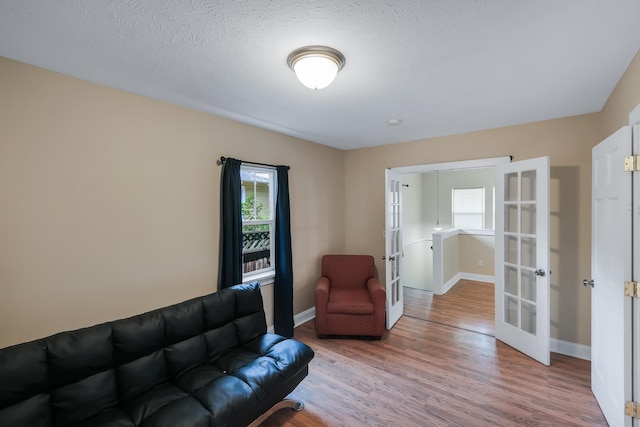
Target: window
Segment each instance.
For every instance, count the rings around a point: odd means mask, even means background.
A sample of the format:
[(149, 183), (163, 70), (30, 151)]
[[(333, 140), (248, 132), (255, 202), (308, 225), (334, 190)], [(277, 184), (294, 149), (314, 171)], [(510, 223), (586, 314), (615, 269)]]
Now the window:
[(452, 188), (452, 222), (454, 228), (471, 229), (484, 229), (485, 188), (472, 188), (464, 189)]
[(275, 170), (265, 168), (241, 166), (241, 186), (242, 192), (241, 196), (243, 245), (243, 281), (252, 276), (259, 276), (272, 274), (274, 270), (273, 254), (271, 250), (273, 246), (273, 235), (275, 228)]

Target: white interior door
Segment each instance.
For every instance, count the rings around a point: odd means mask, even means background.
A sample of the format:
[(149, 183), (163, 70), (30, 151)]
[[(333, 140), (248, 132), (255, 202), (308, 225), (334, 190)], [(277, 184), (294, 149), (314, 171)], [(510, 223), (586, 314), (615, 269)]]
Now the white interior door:
[(403, 292), (401, 280), (402, 262), (402, 186), (401, 175), (392, 171), (391, 169), (386, 169), (386, 212), (385, 219), (386, 225), (385, 229), (386, 243), (385, 253), (386, 271), (386, 296), (387, 300), (386, 309), (386, 325), (387, 329), (391, 329), (403, 313)]
[(592, 153), (592, 275), (593, 285), (591, 303), (591, 350), (592, 390), (610, 426), (631, 426), (631, 418), (624, 415), (625, 400), (631, 400), (631, 299), (624, 296), (623, 290), (624, 282), (632, 280), (632, 179), (634, 174), (624, 171), (624, 158), (632, 153), (631, 127), (624, 127), (593, 148)]
[(550, 261), (549, 248), (549, 156), (496, 166), (496, 197), (495, 262), (495, 316), (496, 338), (546, 365), (550, 365), (550, 294), (549, 265)]

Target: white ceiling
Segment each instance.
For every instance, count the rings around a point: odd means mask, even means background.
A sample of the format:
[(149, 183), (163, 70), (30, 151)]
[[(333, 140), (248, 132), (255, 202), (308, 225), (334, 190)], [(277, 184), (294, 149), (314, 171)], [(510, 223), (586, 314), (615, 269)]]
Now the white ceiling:
[[(1, 0), (0, 5), (0, 55), (98, 83), (218, 115), (342, 149), (380, 145), (600, 111), (640, 46), (640, 0), (342, 0)], [(307, 89), (298, 82), (286, 62), (287, 55), (298, 47), (317, 44), (330, 46), (344, 53), (347, 63), (331, 86), (318, 92)], [(387, 126), (388, 119), (401, 119), (400, 126)]]

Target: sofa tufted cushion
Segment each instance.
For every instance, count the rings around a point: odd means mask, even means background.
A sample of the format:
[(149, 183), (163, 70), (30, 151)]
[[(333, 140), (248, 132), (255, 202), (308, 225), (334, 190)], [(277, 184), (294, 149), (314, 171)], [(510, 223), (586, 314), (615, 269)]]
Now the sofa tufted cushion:
[(137, 426), (239, 426), (248, 424), (292, 391), (307, 373), (307, 366), (314, 352), (305, 344), (273, 334), (267, 334), (259, 284), (235, 286), (223, 291), (129, 318), (55, 335), (50, 337), (0, 350), (0, 426), (58, 427)]

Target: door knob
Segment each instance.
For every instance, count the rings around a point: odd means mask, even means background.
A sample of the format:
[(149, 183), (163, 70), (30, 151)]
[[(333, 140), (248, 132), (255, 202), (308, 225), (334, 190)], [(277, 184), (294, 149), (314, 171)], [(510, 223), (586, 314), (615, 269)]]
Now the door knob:
[[(395, 260), (396, 259), (395, 256), (390, 256), (388, 259), (391, 261)], [(387, 259), (386, 256), (382, 256), (382, 259), (385, 260)]]
[(543, 269), (539, 269), (535, 271), (535, 273), (537, 276), (544, 277), (546, 274), (544, 270)]
[(593, 279), (589, 280), (588, 279), (584, 279), (583, 282), (583, 286), (591, 286), (593, 288), (595, 284)]

